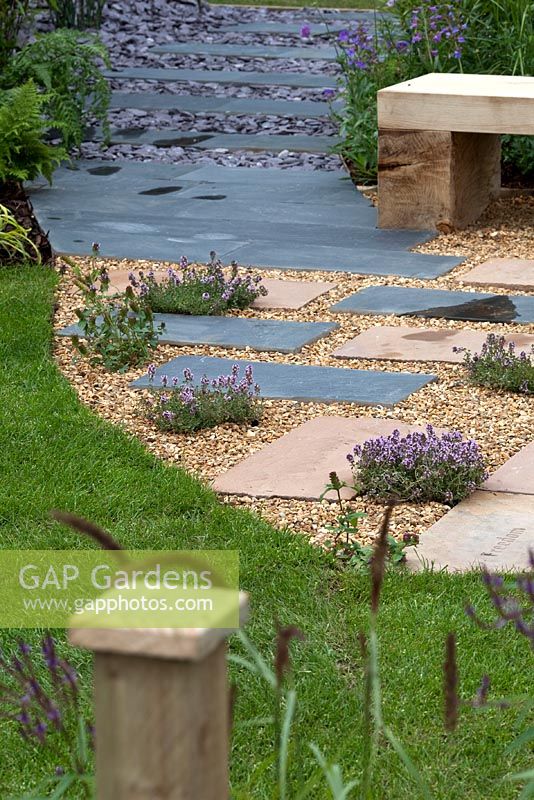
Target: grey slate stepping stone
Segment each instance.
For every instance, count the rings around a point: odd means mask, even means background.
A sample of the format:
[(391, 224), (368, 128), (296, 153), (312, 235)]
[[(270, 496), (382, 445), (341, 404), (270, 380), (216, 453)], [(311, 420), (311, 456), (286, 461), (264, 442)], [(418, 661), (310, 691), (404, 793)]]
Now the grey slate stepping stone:
[[(435, 375), (377, 371), (263, 362), (241, 362), (252, 363), (256, 382), (261, 386), (261, 395), (266, 398), (295, 400), (303, 402), (349, 402), (361, 405), (371, 405), (392, 406), (435, 379)], [(181, 376), (184, 368), (189, 367), (198, 380), (206, 373), (210, 379), (229, 372), (235, 361), (221, 358), (180, 356), (158, 368), (155, 383), (157, 387), (160, 375)], [(133, 386), (141, 388), (149, 385), (147, 376), (134, 381)]]
[(326, 76), (303, 73), (271, 73), (227, 71), (221, 70), (203, 70), (168, 68), (142, 67), (131, 67), (113, 71), (105, 71), (104, 76), (111, 80), (133, 80), (175, 82), (192, 82), (255, 86), (286, 86), (300, 88), (315, 88), (319, 89), (336, 88), (336, 76)]
[(387, 286), (373, 286), (360, 291), (333, 306), (332, 311), (339, 312), (382, 315), (393, 314), (398, 316), (409, 315), (420, 317), (510, 323), (534, 323), (534, 297), (517, 295), (496, 295), (474, 292), (467, 292)]
[[(453, 348), (465, 348), (473, 353), (479, 352), (487, 338), (487, 332), (464, 329), (424, 328), (401, 326), (380, 326), (367, 329), (334, 351), (333, 355), (338, 358), (367, 359), (460, 363), (464, 361), (464, 352), (454, 352)], [(530, 346), (534, 344), (534, 336), (526, 334), (507, 335), (506, 342), (515, 341), (518, 352), (522, 349), (530, 350)]]
[(412, 569), (420, 569), (433, 564), (436, 570), (444, 569), (464, 572), (484, 567), (492, 571), (529, 570), (528, 550), (534, 547), (534, 496), (530, 495), (476, 491), (471, 496), (454, 507), (421, 536), (416, 552), (408, 551), (407, 562)]
[(534, 495), (534, 441), (524, 447), (507, 461), (489, 477), (483, 485), (482, 489), (495, 492), (504, 492), (516, 494)]
[(334, 61), (338, 57), (335, 47), (297, 47), (278, 45), (245, 45), (222, 43), (217, 44), (197, 42), (189, 42), (187, 43), (168, 43), (151, 48), (151, 52), (155, 53), (204, 55), (241, 58), (245, 59), (250, 58), (281, 59), (326, 60)]
[[(324, 491), (330, 471), (336, 471), (341, 481), (350, 482), (352, 475), (346, 457), (358, 443), (362, 444), (368, 439), (390, 434), (397, 428), (403, 436), (420, 428), (390, 419), (374, 419), (369, 417), (347, 418), (329, 416), (315, 418), (304, 423), (245, 459), (214, 480), (213, 488), (220, 493), (261, 497), (274, 497), (318, 500)], [(352, 498), (355, 492), (345, 486), (341, 491), (343, 498)], [(326, 498), (335, 499), (332, 492)]]
[[(283, 353), (297, 353), (304, 347), (327, 335), (338, 326), (334, 323), (310, 322), (298, 322), (231, 317), (195, 316), (172, 314), (154, 314), (155, 327), (164, 322), (165, 328), (159, 338), (159, 342), (174, 345), (211, 345), (229, 348), (244, 349), (249, 348), (256, 351), (273, 351)], [(76, 325), (71, 325), (60, 331), (59, 335), (65, 336), (80, 335), (80, 328)]]
[[(276, 100), (268, 98), (247, 98), (194, 96), (143, 92), (112, 92), (110, 108), (133, 108), (149, 110), (174, 110), (192, 113), (207, 112), (223, 114), (242, 114), (286, 116), (311, 118), (322, 117), (328, 117), (330, 113), (329, 105), (325, 102)], [(341, 109), (341, 103), (334, 102), (333, 106), (337, 109)]]
[(476, 266), (466, 274), (459, 276), (457, 280), (473, 285), (521, 289), (534, 289), (534, 259), (494, 258)]
[[(299, 35), (304, 23), (264, 22), (257, 22), (243, 23), (225, 28), (225, 32), (239, 33), (246, 32), (266, 34), (276, 34)], [(330, 33), (335, 33), (347, 28), (361, 23), (370, 25), (374, 25), (374, 16), (372, 12), (363, 12), (342, 22), (333, 21), (327, 24), (320, 22), (308, 22), (312, 35), (324, 35)]]
[[(328, 153), (337, 142), (336, 137), (326, 136), (305, 135), (247, 134), (231, 133), (227, 134), (190, 131), (186, 133), (169, 129), (162, 131), (152, 130), (142, 131), (138, 129), (116, 129), (111, 132), (110, 144), (118, 144), (127, 143), (133, 145), (142, 145), (149, 144), (160, 148), (181, 147), (193, 147), (203, 150), (211, 150), (220, 148), (228, 150), (242, 150), (279, 152), (286, 150), (297, 152), (303, 152)], [(96, 139), (102, 139), (100, 132)]]

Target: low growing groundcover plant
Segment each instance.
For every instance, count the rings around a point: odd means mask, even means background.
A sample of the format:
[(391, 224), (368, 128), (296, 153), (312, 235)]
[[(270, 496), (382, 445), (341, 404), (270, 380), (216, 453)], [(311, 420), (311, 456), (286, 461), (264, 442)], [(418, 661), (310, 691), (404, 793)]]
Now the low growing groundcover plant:
[(465, 440), (460, 432), (454, 431), (438, 435), (432, 426), (428, 425), (425, 430), (411, 433), (403, 437), (397, 429), (390, 435), (367, 440), (363, 445), (356, 445), (347, 458), (353, 469), (356, 492), (379, 498), (394, 498), (405, 501), (433, 501), (455, 504), (467, 496), (486, 479), (487, 475), (479, 445), (473, 440)]
[[(216, 426), (225, 423), (258, 423), (262, 413), (262, 408), (259, 400), (260, 386), (254, 383), (253, 369), (250, 364), (245, 367), (243, 377), (240, 377), (240, 364), (234, 364), (229, 375), (221, 375), (211, 381), (205, 374), (198, 385), (194, 385), (194, 376), (190, 369), (184, 369), (182, 381), (177, 376), (170, 379), (166, 374), (161, 377), (161, 390), (152, 389), (142, 405), (142, 412), (161, 430), (183, 433)], [(148, 379), (153, 383), (156, 368), (154, 364), (148, 367)]]
[(241, 275), (237, 264), (233, 261), (229, 276), (225, 275), (221, 261), (216, 258), (216, 254), (212, 251), (210, 263), (203, 267), (192, 267), (186, 257), (181, 257), (179, 270), (169, 268), (165, 278), (158, 280), (153, 271), (134, 273), (130, 273), (129, 277), (131, 285), (154, 312), (199, 315), (220, 315), (231, 309), (243, 309), (251, 305), (257, 297), (268, 294), (259, 276), (254, 276), (248, 271)]
[(464, 364), (468, 371), (470, 381), (475, 384), (501, 390), (525, 394), (534, 394), (534, 364), (531, 358), (534, 354), (534, 344), (531, 349), (531, 355), (525, 351), (516, 354), (516, 344), (512, 341), (506, 342), (505, 337), (490, 333), (482, 346), (480, 354), (473, 354), (464, 348), (453, 347), (454, 352), (464, 352)]

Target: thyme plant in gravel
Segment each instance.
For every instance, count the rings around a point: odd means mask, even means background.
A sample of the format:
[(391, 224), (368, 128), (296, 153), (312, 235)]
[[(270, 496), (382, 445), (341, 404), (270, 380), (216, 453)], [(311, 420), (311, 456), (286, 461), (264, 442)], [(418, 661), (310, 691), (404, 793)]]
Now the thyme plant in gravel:
[[(211, 381), (205, 374), (201, 379), (199, 384), (195, 386), (193, 373), (187, 367), (183, 372), (183, 379), (174, 376), (170, 381), (166, 374), (161, 377), (161, 390), (152, 389), (142, 405), (142, 413), (161, 430), (185, 433), (226, 423), (244, 424), (249, 423), (258, 424), (262, 413), (262, 408), (259, 400), (260, 388), (254, 381), (252, 365), (247, 365), (241, 378), (239, 365), (234, 363), (230, 375), (221, 375)], [(148, 377), (152, 385), (155, 374), (155, 364), (148, 367)]]
[(137, 277), (132, 271), (129, 276), (130, 284), (154, 312), (199, 315), (220, 315), (231, 309), (243, 309), (251, 305), (257, 297), (267, 295), (267, 290), (261, 283), (261, 277), (245, 272), (242, 276), (236, 263), (232, 262), (229, 276), (225, 275), (221, 261), (216, 258), (216, 254), (212, 251), (209, 265), (200, 268), (191, 266), (185, 256), (181, 258), (179, 271), (169, 267), (166, 277), (158, 280), (153, 271), (139, 272)]
[(506, 344), (505, 337), (490, 333), (482, 346), (480, 354), (473, 354), (464, 348), (453, 347), (454, 352), (464, 352), (464, 364), (467, 369), (470, 381), (475, 384), (495, 389), (530, 395), (534, 393), (534, 344), (531, 348), (530, 354), (523, 350), (517, 355), (515, 342), (511, 341)]
[(81, 334), (72, 337), (73, 346), (83, 356), (88, 357), (92, 365), (100, 365), (110, 371), (123, 372), (147, 360), (152, 350), (156, 348), (158, 341), (158, 336), (164, 329), (163, 323), (155, 329), (152, 309), (135, 295), (133, 290), (130, 286), (119, 299), (108, 295), (109, 275), (104, 265), (100, 266), (95, 262), (99, 252), (99, 243), (93, 243), (91, 263), (88, 273), (83, 273), (71, 259), (63, 257), (71, 267), (74, 273), (74, 283), (81, 291), (84, 301), (84, 307), (76, 310)]
[(389, 435), (368, 440), (362, 445), (356, 445), (347, 458), (352, 467), (357, 492), (378, 498), (394, 498), (405, 501), (435, 501), (453, 505), (466, 497), (486, 479), (487, 475), (482, 454), (478, 445), (474, 440), (464, 440), (462, 434), (456, 430), (438, 435), (432, 426), (428, 425), (425, 431), (411, 433), (402, 438), (398, 429)]

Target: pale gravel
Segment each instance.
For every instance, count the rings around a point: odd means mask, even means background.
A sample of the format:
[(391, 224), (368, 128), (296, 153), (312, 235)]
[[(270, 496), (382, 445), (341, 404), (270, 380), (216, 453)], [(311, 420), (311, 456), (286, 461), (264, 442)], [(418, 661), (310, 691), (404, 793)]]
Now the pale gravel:
[[(185, 468), (206, 482), (306, 420), (323, 415), (392, 418), (419, 425), (428, 423), (460, 431), (478, 441), (491, 471), (503, 464), (508, 458), (533, 439), (534, 411), (532, 398), (495, 392), (468, 384), (464, 368), (459, 364), (395, 362), (358, 359), (334, 359), (331, 354), (337, 347), (364, 330), (377, 325), (426, 326), (441, 328), (469, 328), (506, 333), (534, 333), (534, 325), (475, 323), (402, 317), (332, 314), (329, 309), (333, 303), (366, 286), (385, 285), (474, 290), (457, 280), (475, 265), (493, 257), (534, 257), (534, 198), (507, 196), (494, 203), (478, 224), (465, 231), (441, 234), (418, 250), (466, 257), (464, 262), (447, 275), (434, 281), (349, 275), (345, 273), (257, 270), (264, 277), (337, 282), (337, 288), (298, 311), (244, 311), (241, 316), (277, 319), (337, 321), (341, 328), (295, 355), (229, 350), (208, 346), (187, 347), (159, 346), (152, 360), (158, 365), (180, 354), (223, 356), (238, 359), (383, 370), (434, 373), (438, 379), (393, 408), (365, 407), (348, 404), (302, 404), (286, 401), (265, 401), (265, 413), (260, 425), (251, 429), (227, 425), (189, 435), (163, 433), (138, 416), (139, 393), (128, 388), (128, 383), (145, 372), (140, 368), (119, 376), (92, 367), (74, 354), (70, 341), (56, 337), (54, 351), (61, 371), (74, 386), (82, 402), (104, 417), (140, 438), (151, 452), (169, 463)], [(335, 519), (336, 511), (334, 504), (292, 500), (240, 498), (230, 497), (223, 501), (251, 508), (273, 523), (310, 537), (315, 542), (323, 542), (327, 536), (325, 525)], [(414, 505), (404, 504), (395, 510), (393, 532), (399, 536), (407, 532), (422, 533), (448, 510), (446, 505), (430, 503)], [(80, 303), (67, 272), (60, 283), (55, 327), (59, 328), (75, 320), (74, 309)], [(369, 515), (360, 525), (361, 541), (367, 541), (375, 534), (381, 511), (381, 504), (358, 498), (351, 505)], [(144, 268), (161, 262), (107, 260), (108, 269)], [(508, 294), (507, 289), (491, 288), (497, 294)]]

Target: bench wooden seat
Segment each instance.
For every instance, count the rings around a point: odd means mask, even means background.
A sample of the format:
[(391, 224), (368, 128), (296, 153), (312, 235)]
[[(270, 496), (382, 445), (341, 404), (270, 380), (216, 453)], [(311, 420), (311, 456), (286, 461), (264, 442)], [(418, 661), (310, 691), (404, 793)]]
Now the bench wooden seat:
[(433, 73), (380, 90), (378, 96), (379, 151), (378, 156), (379, 227), (425, 229), (447, 226), (461, 228), (478, 218), (489, 202), (500, 191), (500, 134), (534, 134), (534, 78), (527, 77)]

